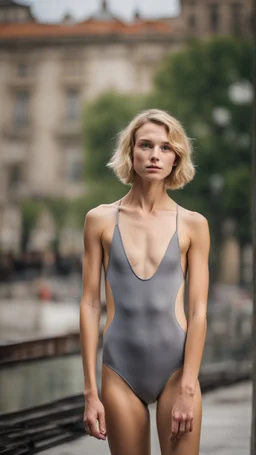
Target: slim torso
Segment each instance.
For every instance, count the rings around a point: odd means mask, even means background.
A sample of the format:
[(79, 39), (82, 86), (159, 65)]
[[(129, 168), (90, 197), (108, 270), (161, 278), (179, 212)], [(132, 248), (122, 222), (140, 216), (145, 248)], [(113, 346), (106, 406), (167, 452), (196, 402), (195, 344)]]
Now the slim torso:
[[(119, 209), (119, 218), (118, 222), (120, 231), (122, 235), (123, 244), (131, 266), (138, 276), (145, 278), (152, 277), (159, 265), (166, 251), (167, 246), (175, 230), (175, 211), (164, 211), (156, 215), (150, 215), (147, 217), (139, 217), (139, 213), (126, 211), (122, 205)], [(112, 319), (113, 315), (112, 301), (109, 297), (109, 286), (106, 277), (106, 272), (108, 268), (110, 248), (116, 224), (116, 212), (118, 203), (104, 207), (106, 221), (102, 235), (103, 261), (105, 276), (107, 319), (104, 331), (106, 331)], [(179, 220), (178, 231), (180, 255), (180, 263), (184, 275), (186, 275), (187, 265), (187, 253), (190, 241), (188, 233), (182, 220), (184, 208), (179, 207)], [(181, 326), (186, 331), (187, 327), (187, 323), (184, 310), (184, 284), (179, 291), (175, 305), (176, 316)]]
[[(166, 379), (182, 364), (186, 330), (187, 326), (184, 310), (184, 287), (186, 271), (186, 258), (184, 253), (182, 262), (182, 244), (180, 244), (180, 227), (178, 223), (178, 205), (177, 210), (163, 211), (143, 217), (138, 213), (133, 213), (115, 205), (114, 209), (115, 213), (111, 234), (109, 229), (104, 232), (103, 240), (107, 314), (107, 320), (104, 332), (103, 362), (123, 377), (145, 403), (153, 402), (157, 397), (165, 383)], [(153, 371), (158, 371), (154, 380)], [(186, 247), (183, 242), (183, 252)], [(171, 359), (168, 364), (168, 355)]]

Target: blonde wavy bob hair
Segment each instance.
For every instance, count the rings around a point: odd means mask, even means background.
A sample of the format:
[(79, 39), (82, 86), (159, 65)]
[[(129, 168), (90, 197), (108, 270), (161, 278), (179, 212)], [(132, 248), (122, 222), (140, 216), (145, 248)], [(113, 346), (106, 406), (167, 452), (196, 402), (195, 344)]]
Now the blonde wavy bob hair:
[(173, 166), (171, 173), (165, 178), (165, 184), (167, 189), (176, 189), (184, 187), (185, 184), (192, 180), (195, 174), (195, 167), (192, 161), (192, 145), (183, 128), (180, 122), (173, 117), (168, 113), (162, 110), (154, 109), (150, 109), (141, 112), (130, 122), (126, 128), (119, 133), (117, 146), (112, 157), (107, 164), (107, 167), (111, 168), (122, 183), (132, 185), (136, 174), (133, 168), (133, 151), (135, 143), (135, 135), (138, 129), (148, 122), (152, 122), (164, 126), (168, 134), (170, 144), (177, 157), (177, 165)]

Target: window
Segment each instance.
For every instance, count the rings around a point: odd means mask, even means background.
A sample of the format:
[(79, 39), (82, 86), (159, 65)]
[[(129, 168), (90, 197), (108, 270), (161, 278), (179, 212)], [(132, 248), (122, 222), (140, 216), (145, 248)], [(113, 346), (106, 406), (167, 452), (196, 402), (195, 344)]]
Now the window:
[(15, 164), (13, 165), (11, 165), (8, 170), (8, 180), (9, 190), (16, 190), (22, 182), (22, 169), (21, 165)]
[(196, 27), (196, 16), (194, 14), (190, 14), (192, 15), (189, 15), (188, 20), (189, 26), (191, 29), (195, 29)]
[(67, 181), (72, 182), (81, 182), (83, 177), (83, 154), (81, 148), (77, 147), (71, 147), (66, 150), (65, 157), (65, 176)]
[(217, 32), (219, 28), (220, 17), (219, 12), (219, 6), (215, 4), (211, 4), (210, 6), (209, 4), (209, 11), (210, 27), (212, 32)]
[(232, 24), (232, 28), (234, 33), (240, 33), (241, 31), (242, 25), (241, 21), (242, 17), (242, 5), (239, 3), (233, 3), (235, 4), (231, 4), (231, 10)]
[(29, 74), (29, 66), (28, 64), (23, 62), (23, 63), (18, 64), (17, 71), (18, 78), (19, 77), (24, 78), (28, 76)]
[(24, 90), (16, 93), (16, 96), (14, 110), (14, 124), (18, 126), (27, 125), (28, 123), (28, 118), (29, 98), (29, 92)]
[(66, 114), (67, 120), (74, 120), (78, 118), (80, 113), (80, 100), (79, 91), (76, 89), (70, 89), (68, 90), (67, 91), (67, 107)]

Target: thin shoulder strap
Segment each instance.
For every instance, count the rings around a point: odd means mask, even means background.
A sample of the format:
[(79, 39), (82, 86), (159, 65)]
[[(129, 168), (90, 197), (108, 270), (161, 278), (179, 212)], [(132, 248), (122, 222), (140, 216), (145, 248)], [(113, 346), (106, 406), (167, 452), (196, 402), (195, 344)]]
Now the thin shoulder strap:
[(178, 208), (178, 206), (179, 208), (178, 203), (176, 203), (176, 231), (178, 231), (178, 212), (179, 212)]
[(121, 198), (119, 203), (117, 207), (116, 214), (116, 225), (118, 225), (119, 214), (119, 210), (122, 200), (122, 198)]

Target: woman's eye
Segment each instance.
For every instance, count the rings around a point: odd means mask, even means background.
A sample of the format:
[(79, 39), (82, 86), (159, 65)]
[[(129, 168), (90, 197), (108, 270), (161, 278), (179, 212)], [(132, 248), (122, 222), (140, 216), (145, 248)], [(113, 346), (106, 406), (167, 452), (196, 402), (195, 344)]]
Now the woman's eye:
[(149, 146), (149, 144), (147, 143), (142, 143), (141, 146), (143, 148), (148, 148)]
[(170, 146), (168, 145), (164, 145), (163, 148), (166, 152), (167, 151), (171, 150)]

